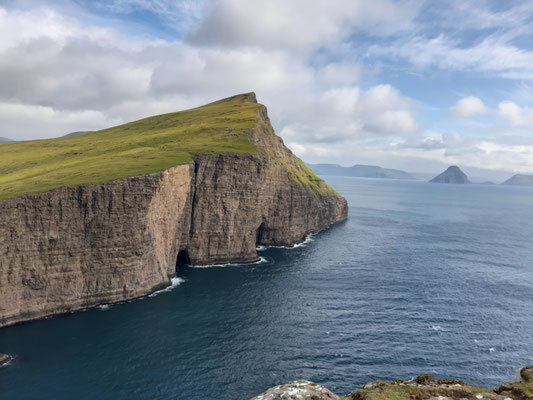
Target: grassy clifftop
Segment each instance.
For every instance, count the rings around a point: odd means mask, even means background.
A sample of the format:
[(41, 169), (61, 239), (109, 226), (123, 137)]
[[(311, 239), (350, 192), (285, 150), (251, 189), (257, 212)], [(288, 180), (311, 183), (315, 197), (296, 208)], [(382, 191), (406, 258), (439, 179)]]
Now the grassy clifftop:
[[(257, 125), (260, 105), (255, 102), (255, 96), (249, 93), (235, 96), (189, 110), (151, 117), (111, 128), (72, 137), (21, 142), (0, 146), (0, 200), (35, 193), (47, 191), (66, 186), (74, 186), (107, 182), (120, 178), (156, 172), (178, 165), (186, 164), (199, 154), (232, 153), (256, 154), (261, 149), (251, 141), (251, 129)], [(302, 171), (291, 171), (306, 183), (316, 185), (316, 176), (304, 166)]]

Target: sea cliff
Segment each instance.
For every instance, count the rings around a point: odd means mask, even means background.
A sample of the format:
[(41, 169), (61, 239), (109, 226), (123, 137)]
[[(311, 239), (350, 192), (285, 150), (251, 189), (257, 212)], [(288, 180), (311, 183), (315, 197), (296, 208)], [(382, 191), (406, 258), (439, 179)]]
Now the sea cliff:
[[(228, 99), (226, 114), (242, 106), (254, 111), (253, 124), (235, 132), (231, 125), (223, 129), (224, 140), (247, 140), (254, 151), (232, 151), (230, 146), (222, 151), (197, 151), (190, 154), (189, 160), (181, 158), (172, 166), (153, 172), (119, 178), (104, 182), (53, 188), (54, 181), (47, 176), (35, 179), (32, 188), (45, 182), (48, 190), (36, 193), (31, 188), (26, 195), (18, 186), (16, 196), (10, 196), (11, 187), (6, 187), (4, 199), (0, 202), (0, 326), (143, 296), (170, 284), (178, 261), (198, 265), (238, 262), (245, 263), (257, 261), (256, 247), (260, 245), (291, 245), (301, 241), (309, 234), (320, 231), (347, 217), (347, 202), (303, 165), (273, 132), (265, 106), (247, 107), (249, 103), (256, 103), (254, 94), (246, 94)], [(91, 134), (101, 138), (98, 132), (60, 140), (63, 147), (65, 140), (86, 140)], [(123, 129), (119, 140), (127, 140)], [(220, 111), (220, 118), (225, 118), (224, 111)], [(222, 109), (218, 101), (216, 110)]]

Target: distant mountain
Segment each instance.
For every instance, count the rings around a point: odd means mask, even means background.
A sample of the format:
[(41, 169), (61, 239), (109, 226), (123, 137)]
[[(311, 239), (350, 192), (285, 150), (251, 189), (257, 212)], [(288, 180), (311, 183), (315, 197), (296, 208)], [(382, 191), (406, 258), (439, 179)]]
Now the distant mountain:
[(462, 172), (459, 167), (455, 166), (450, 166), (447, 170), (442, 173), (429, 181), (433, 183), (456, 184), (469, 184), (471, 183), (468, 178), (467, 175)]
[(379, 178), (398, 179), (416, 179), (410, 174), (400, 170), (388, 169), (377, 166), (363, 165), (356, 165), (349, 167), (344, 167), (337, 164), (307, 164), (316, 174), (321, 175), (352, 176), (351, 177)]
[(3, 144), (14, 143), (15, 141), (8, 138), (2, 137), (0, 137), (0, 144)]
[(72, 132), (61, 137), (69, 137), (76, 136), (86, 133), (90, 132), (92, 131), (75, 131), (77, 132)]
[(527, 175), (517, 174), (502, 183), (502, 185), (506, 185), (525, 186), (533, 186), (533, 175)]

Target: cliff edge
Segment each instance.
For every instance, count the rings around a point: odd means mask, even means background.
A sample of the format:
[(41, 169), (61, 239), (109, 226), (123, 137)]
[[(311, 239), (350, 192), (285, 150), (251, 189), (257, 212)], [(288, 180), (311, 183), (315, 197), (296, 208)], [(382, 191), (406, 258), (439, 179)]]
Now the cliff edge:
[(284, 385), (277, 386), (268, 390), (262, 394), (250, 400), (385, 400), (520, 400), (533, 400), (533, 366), (527, 366), (520, 369), (517, 377), (517, 381), (512, 383), (503, 383), (498, 388), (490, 389), (469, 385), (461, 381), (452, 379), (438, 379), (430, 375), (419, 376), (415, 379), (406, 381), (398, 379), (388, 383), (380, 380), (370, 382), (346, 396), (340, 397), (334, 394), (324, 387), (308, 381), (297, 381)]
[(246, 93), (190, 110), (153, 117), (97, 132), (92, 132), (73, 137), (2, 145), (0, 149), (0, 301), (0, 326), (143, 296), (170, 284), (178, 262), (198, 265), (238, 262), (246, 263), (258, 260), (257, 245), (291, 245), (301, 241), (309, 234), (320, 231), (347, 217), (347, 202), (294, 156), (272, 129), (265, 106), (257, 104), (254, 93)]

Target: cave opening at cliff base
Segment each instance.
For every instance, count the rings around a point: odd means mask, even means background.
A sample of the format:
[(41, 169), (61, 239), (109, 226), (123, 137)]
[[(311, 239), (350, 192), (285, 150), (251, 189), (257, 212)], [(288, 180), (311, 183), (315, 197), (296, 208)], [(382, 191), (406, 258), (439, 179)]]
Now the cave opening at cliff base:
[(179, 265), (190, 265), (190, 259), (188, 253), (189, 252), (185, 249), (178, 251), (178, 253), (176, 263), (176, 269), (177, 269)]

